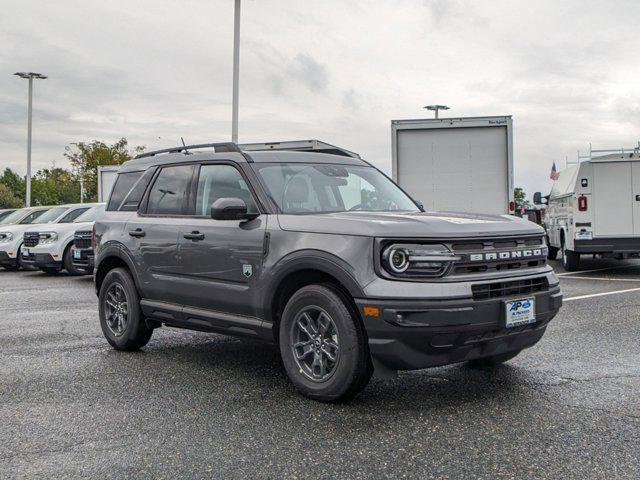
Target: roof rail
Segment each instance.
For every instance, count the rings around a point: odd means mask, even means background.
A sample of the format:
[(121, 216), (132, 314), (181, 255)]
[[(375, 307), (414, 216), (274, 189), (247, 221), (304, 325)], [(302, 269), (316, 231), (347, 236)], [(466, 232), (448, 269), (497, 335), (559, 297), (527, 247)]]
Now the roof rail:
[(191, 145), (185, 145), (153, 151), (142, 153), (133, 157), (136, 159), (154, 156), (160, 154), (185, 152), (187, 155), (189, 150), (193, 150), (213, 147), (216, 153), (223, 152), (235, 152), (242, 153), (239, 147), (234, 142), (222, 142), (220, 143), (199, 144)]

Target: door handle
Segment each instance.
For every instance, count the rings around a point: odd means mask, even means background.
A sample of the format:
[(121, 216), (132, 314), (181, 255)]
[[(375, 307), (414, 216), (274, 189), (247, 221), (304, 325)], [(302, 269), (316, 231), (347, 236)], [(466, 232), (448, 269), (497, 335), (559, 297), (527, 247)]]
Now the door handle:
[(186, 233), (182, 236), (186, 239), (193, 240), (193, 241), (204, 240), (205, 236), (205, 234), (197, 231), (194, 231), (190, 233)]
[(130, 236), (138, 238), (144, 237), (147, 234), (140, 228), (138, 228), (134, 230), (131, 230), (128, 232)]

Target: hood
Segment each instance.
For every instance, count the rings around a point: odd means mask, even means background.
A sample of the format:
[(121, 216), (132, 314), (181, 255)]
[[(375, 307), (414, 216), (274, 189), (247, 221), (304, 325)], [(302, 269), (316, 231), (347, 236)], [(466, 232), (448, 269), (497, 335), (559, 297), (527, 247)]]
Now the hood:
[(79, 230), (91, 230), (94, 222), (82, 222), (80, 223), (52, 223), (42, 224), (24, 225), (28, 228), (23, 231), (26, 232), (54, 232), (60, 234), (73, 234)]
[(283, 230), (294, 231), (352, 235), (359, 236), (409, 238), (438, 238), (447, 239), (464, 237), (499, 236), (538, 234), (542, 235), (545, 231), (535, 223), (518, 217), (506, 215), (501, 216), (445, 212), (339, 212), (337, 213), (292, 215), (278, 214), (279, 224)]

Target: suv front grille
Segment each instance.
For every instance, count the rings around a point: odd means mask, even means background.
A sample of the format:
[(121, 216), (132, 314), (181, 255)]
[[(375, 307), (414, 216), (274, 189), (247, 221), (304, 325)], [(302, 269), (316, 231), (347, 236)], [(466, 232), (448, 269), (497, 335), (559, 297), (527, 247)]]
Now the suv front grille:
[(550, 288), (546, 277), (540, 277), (531, 279), (512, 281), (473, 285), (472, 288), (473, 300), (486, 300), (490, 299), (532, 294), (533, 293), (546, 291)]
[(34, 247), (38, 245), (39, 243), (40, 238), (39, 233), (35, 232), (26, 232), (23, 237), (24, 241), (24, 246), (27, 247)]
[(86, 249), (91, 248), (91, 240), (92, 232), (88, 231), (79, 231), (74, 234), (74, 244), (75, 248), (80, 249)]
[(477, 239), (452, 243), (450, 247), (454, 254), (460, 256), (460, 260), (454, 263), (452, 273), (454, 275), (459, 275), (539, 267), (545, 264), (548, 251), (542, 236), (536, 236), (511, 239), (507, 238), (485, 239)]

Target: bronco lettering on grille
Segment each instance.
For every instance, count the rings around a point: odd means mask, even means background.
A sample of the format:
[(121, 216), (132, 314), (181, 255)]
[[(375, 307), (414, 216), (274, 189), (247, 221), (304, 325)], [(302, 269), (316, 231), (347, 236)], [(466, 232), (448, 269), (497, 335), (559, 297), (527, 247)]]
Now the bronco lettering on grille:
[(469, 254), (469, 261), (483, 261), (502, 260), (526, 258), (543, 256), (543, 252), (542, 249), (530, 249), (528, 250), (521, 250), (497, 252)]

